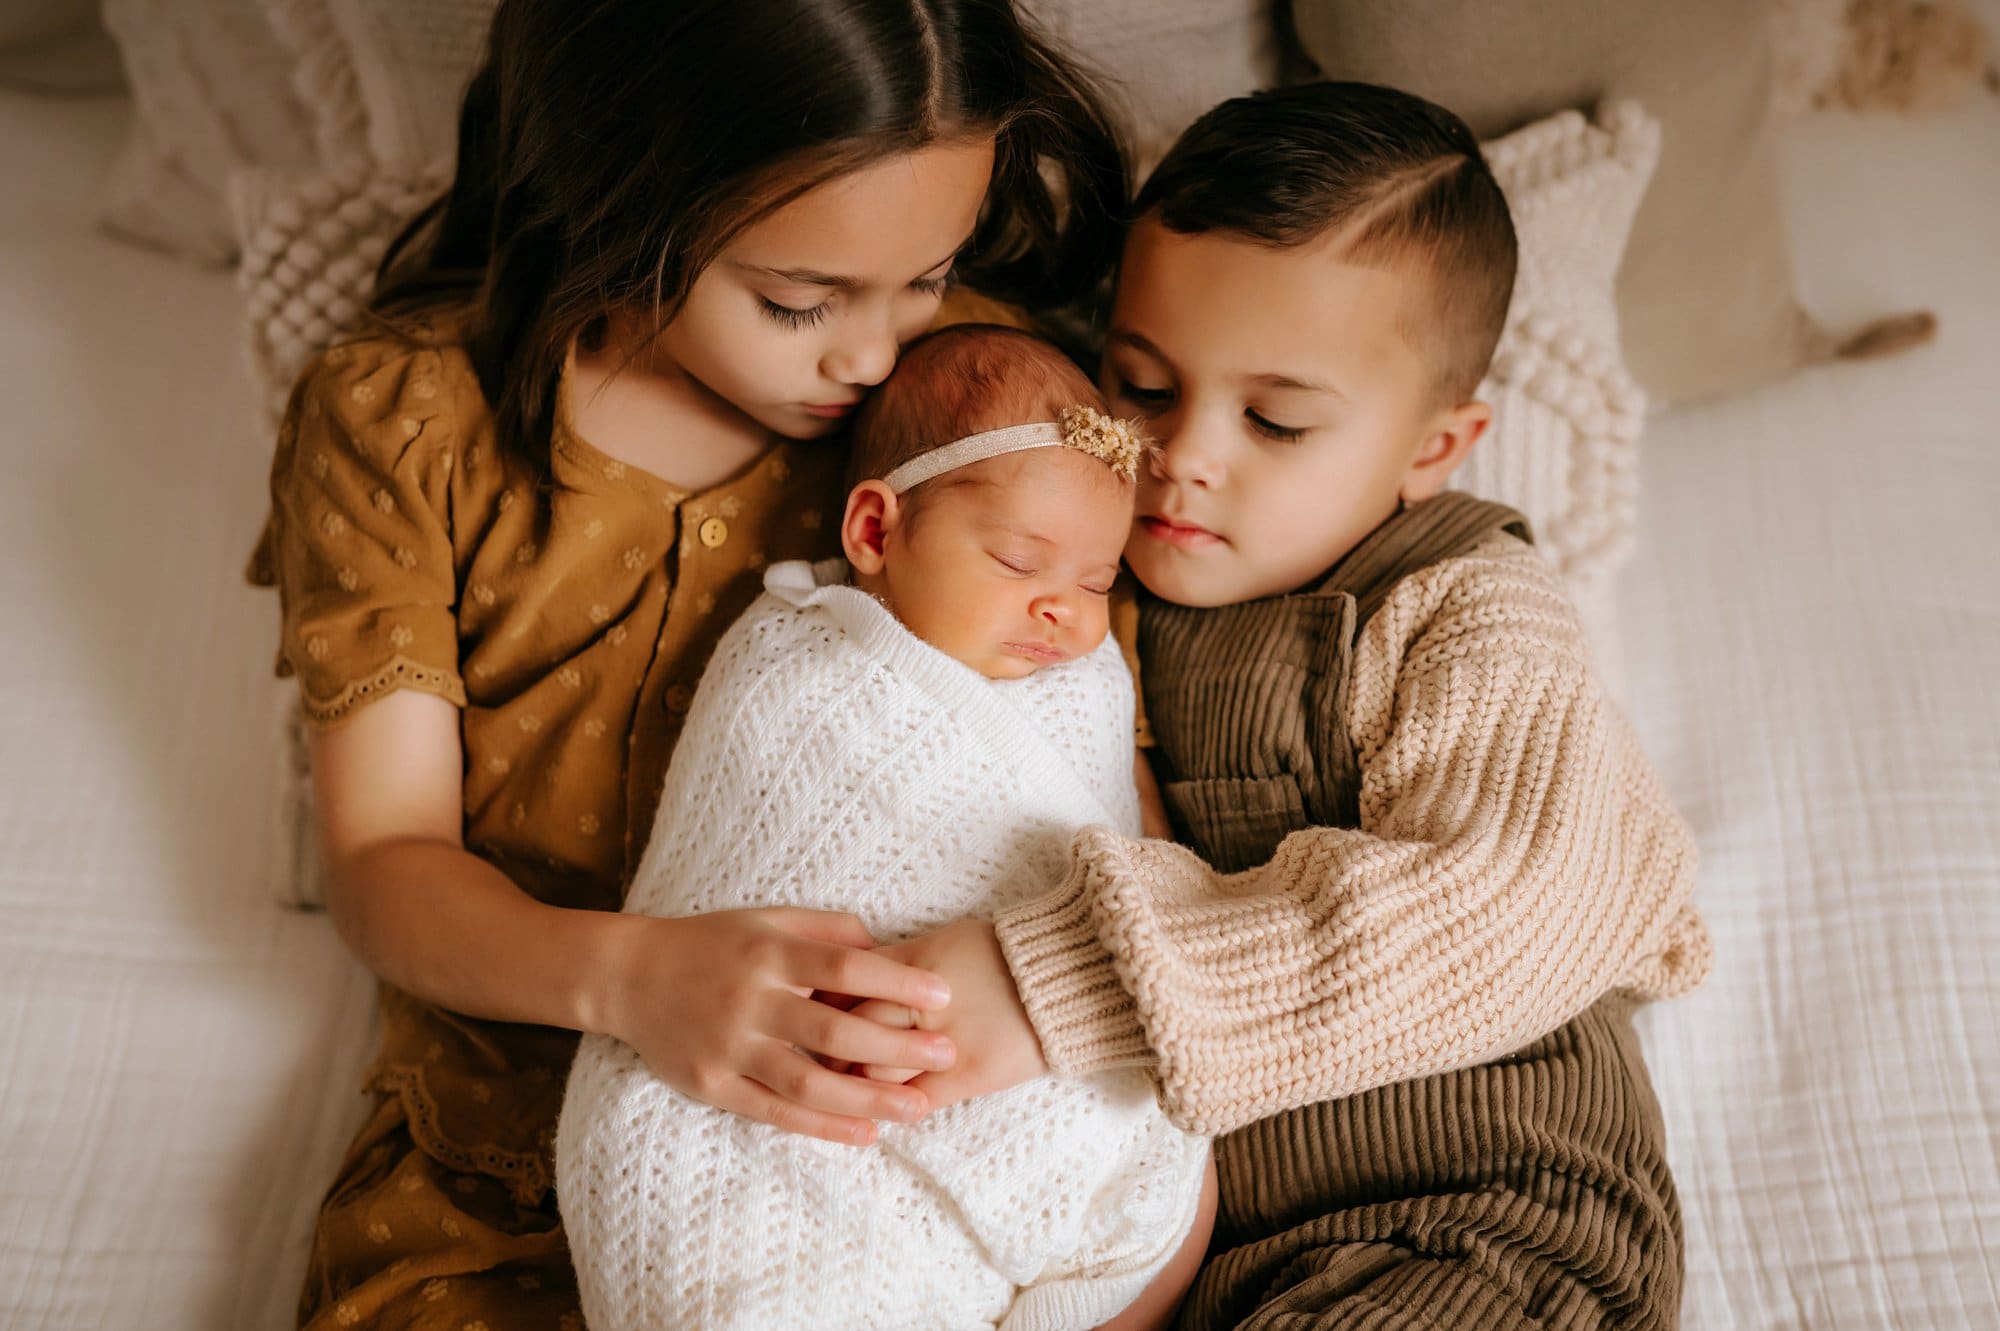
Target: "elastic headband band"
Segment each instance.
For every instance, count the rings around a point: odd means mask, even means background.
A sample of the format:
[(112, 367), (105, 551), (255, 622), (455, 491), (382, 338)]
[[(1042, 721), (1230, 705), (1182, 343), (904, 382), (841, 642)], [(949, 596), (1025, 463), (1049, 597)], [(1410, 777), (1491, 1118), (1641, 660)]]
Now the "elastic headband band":
[(1061, 420), (1011, 426), (963, 437), (910, 459), (882, 478), (885, 484), (897, 495), (953, 470), (1006, 454), (1048, 447), (1074, 447), (1104, 462), (1128, 481), (1134, 479), (1144, 444), (1135, 422), (1111, 418), (1086, 405), (1064, 407)]

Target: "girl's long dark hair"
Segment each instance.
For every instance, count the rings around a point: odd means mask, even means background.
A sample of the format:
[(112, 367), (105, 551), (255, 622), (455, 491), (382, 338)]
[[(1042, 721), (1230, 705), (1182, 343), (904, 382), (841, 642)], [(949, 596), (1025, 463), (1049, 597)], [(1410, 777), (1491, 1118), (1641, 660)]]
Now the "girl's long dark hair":
[(881, 157), (976, 132), (997, 135), (994, 184), (958, 273), (973, 288), (1036, 309), (1056, 309), (1085, 297), (1114, 261), (1129, 177), (1105, 104), (1084, 74), (1023, 25), (1010, 0), (502, 0), (494, 17), (487, 54), (462, 103), (456, 176), (448, 192), (415, 219), (386, 253), (371, 308), (392, 317), (444, 304), (469, 306), (468, 348), (495, 414), (499, 448), (542, 471), (566, 348), (623, 305), (670, 317), (704, 267), (744, 227), (815, 185)]

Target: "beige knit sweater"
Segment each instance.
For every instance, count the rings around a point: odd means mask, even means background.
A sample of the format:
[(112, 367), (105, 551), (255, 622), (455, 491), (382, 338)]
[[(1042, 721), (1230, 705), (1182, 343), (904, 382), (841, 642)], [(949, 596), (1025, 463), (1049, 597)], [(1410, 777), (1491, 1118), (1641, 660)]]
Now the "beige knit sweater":
[(1061, 1074), (1135, 1063), (1153, 1071), (1170, 1118), (1193, 1130), (1218, 1134), (1285, 1109), (1493, 1059), (1550, 1031), (1614, 988), (1662, 998), (1695, 988), (1711, 966), (1707, 931), (1688, 901), (1696, 866), (1692, 840), (1630, 730), (1596, 680), (1579, 618), (1544, 559), (1512, 536), (1494, 535), (1474, 551), (1406, 578), (1365, 625), (1355, 647), (1348, 721), (1362, 773), (1359, 829), (1317, 827), (1288, 836), (1268, 865), (1222, 876), (1184, 848), (1091, 828), (1079, 836), (1068, 876), (1056, 893), (1000, 917), (998, 935), (1051, 1068)]

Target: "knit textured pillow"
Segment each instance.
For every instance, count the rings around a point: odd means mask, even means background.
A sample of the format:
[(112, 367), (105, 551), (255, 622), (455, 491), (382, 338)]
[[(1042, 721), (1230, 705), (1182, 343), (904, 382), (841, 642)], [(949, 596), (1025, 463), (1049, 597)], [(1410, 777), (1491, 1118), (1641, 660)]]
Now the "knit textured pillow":
[(101, 218), (106, 227), (119, 235), (209, 263), (226, 264), (237, 252), (224, 199), (231, 174), (250, 167), (300, 167), (313, 161), (313, 143), (307, 116), (293, 91), (286, 54), (261, 10), (262, 0), (104, 0), (104, 19), (119, 48), (134, 101), (133, 130), (107, 180)]
[(1658, 156), (1659, 125), (1632, 102), (1603, 107), (1595, 123), (1573, 110), (1562, 112), (1485, 145), (1486, 155), (1513, 213), (1521, 253), (1514, 296), (1489, 376), (1478, 391), (1495, 409), (1494, 426), (1455, 477), (1455, 486), (1516, 506), (1531, 520), (1538, 546), (1554, 563), (1585, 615), (1600, 655), (1610, 658), (1614, 646), (1610, 583), (1630, 553), (1635, 517), (1637, 451), (1647, 403), (1620, 354), (1615, 284), (1627, 237)]
[(270, 22), (291, 53), (295, 92), (311, 117), (321, 163), (336, 170), (361, 160), (404, 178), (454, 153), (459, 101), (482, 53), (496, 0), (261, 0)]
[(289, 52), (292, 86), (309, 119), (319, 164), (307, 171), (245, 170), (230, 180), (229, 203), (243, 257), (237, 280), (243, 292), (250, 366), (266, 431), (274, 430), (293, 382), (314, 354), (355, 325), (384, 250), (406, 221), (449, 184), (458, 131), (458, 105), (483, 50), (495, 0), (259, 0), (274, 32)]

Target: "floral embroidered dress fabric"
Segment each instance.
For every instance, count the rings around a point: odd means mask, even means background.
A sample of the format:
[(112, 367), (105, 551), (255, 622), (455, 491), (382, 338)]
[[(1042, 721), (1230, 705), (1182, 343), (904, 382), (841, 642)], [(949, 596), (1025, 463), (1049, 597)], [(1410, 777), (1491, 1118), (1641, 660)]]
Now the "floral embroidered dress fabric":
[[(756, 595), (766, 563), (828, 554), (837, 525), (842, 448), (781, 443), (735, 480), (693, 496), (597, 450), (575, 432), (560, 402), (546, 483), (496, 449), (491, 415), (467, 355), (443, 326), (374, 336), (329, 350), (304, 375), (292, 398), (273, 465), (271, 518), (251, 565), (252, 580), (277, 586), (284, 609), (278, 669), (298, 676), (309, 721), (334, 725), (369, 699), (401, 687), (433, 692), (463, 706), (465, 843), (538, 899), (570, 908), (614, 909), (641, 845), (697, 679), (721, 632)], [(501, 1178), (524, 1205), (550, 1187), (549, 1146), (573, 1033), (466, 1019), (384, 988), (384, 1039), (368, 1085), (402, 1095), (416, 1145), (446, 1165)]]

